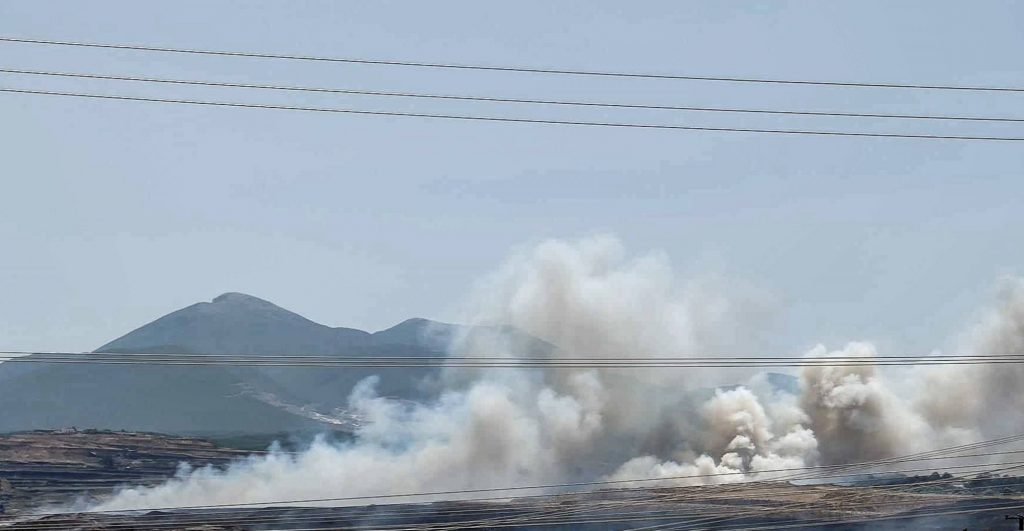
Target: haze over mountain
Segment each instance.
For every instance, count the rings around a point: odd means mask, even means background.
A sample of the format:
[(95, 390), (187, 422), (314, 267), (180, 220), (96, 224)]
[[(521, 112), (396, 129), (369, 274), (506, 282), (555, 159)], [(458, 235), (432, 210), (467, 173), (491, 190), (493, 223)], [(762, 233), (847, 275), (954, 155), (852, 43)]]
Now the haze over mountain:
[[(0, 363), (0, 379), (5, 389), (0, 395), (0, 431), (73, 426), (96, 428), (129, 429), (177, 433), (220, 432), (264, 432), (344, 426), (345, 419), (329, 420), (336, 409), (343, 406), (355, 383), (380, 370), (352, 368), (327, 368), (200, 366), (176, 367), (172, 366)], [(458, 326), (412, 318), (388, 329), (374, 333), (348, 328), (332, 328), (312, 321), (257, 297), (238, 293), (226, 293), (208, 302), (201, 302), (170, 313), (98, 348), (95, 352), (254, 355), (289, 354), (383, 356), (423, 356), (440, 354)], [(392, 369), (381, 373), (380, 394), (412, 399), (421, 398), (428, 392), (421, 384), (435, 369)]]
[[(286, 431), (349, 430), (355, 421), (345, 410), (347, 399), (356, 384), (371, 375), (379, 375), (377, 390), (383, 396), (419, 401), (436, 395), (439, 389), (436, 368), (282, 367), (55, 364), (13, 362), (0, 364), (0, 432), (68, 427), (140, 430), (170, 433), (272, 433)], [(165, 315), (100, 347), (94, 352), (248, 355), (298, 354), (326, 356), (413, 357), (442, 355), (453, 336), (463, 330), (461, 326), (411, 318), (383, 331), (372, 333), (355, 329), (322, 325), (260, 298), (240, 293), (225, 293), (208, 302), (197, 303)], [(501, 333), (527, 340), (539, 353), (553, 346), (509, 328), (500, 328)], [(797, 384), (791, 375), (768, 375), (773, 387), (790, 390)]]
[(95, 352), (179, 352), (183, 353), (255, 355), (288, 354), (338, 355), (350, 352), (351, 348), (384, 347), (400, 345), (437, 350), (443, 350), (455, 326), (420, 319), (410, 319), (388, 329), (374, 333), (343, 327), (332, 328), (312, 321), (267, 301), (250, 295), (232, 292), (220, 295), (209, 302), (200, 302), (164, 316), (98, 348)]

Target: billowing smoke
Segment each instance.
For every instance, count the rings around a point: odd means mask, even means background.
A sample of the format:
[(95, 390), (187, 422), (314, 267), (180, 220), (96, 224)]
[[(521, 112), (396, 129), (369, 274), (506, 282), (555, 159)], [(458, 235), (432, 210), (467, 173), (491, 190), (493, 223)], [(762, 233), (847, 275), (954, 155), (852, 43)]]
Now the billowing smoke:
[[(652, 455), (633, 458), (621, 466), (612, 476), (615, 480), (626, 481), (638, 478), (664, 478), (666, 483), (678, 485), (740, 481), (749, 473), (779, 470), (804, 466), (817, 459), (817, 443), (812, 432), (802, 425), (809, 419), (799, 414), (794, 418), (786, 418), (791, 413), (784, 407), (776, 409), (776, 415), (770, 415), (756, 395), (749, 389), (742, 387), (727, 391), (717, 390), (701, 409), (706, 422), (703, 426), (703, 437), (706, 441), (703, 453), (689, 461), (659, 461)], [(779, 435), (772, 433), (775, 428), (780, 428)], [(762, 479), (773, 474), (761, 474)]]
[[(969, 413), (952, 415), (941, 402), (927, 399), (922, 407), (909, 397), (898, 396), (873, 367), (811, 367), (802, 372), (797, 391), (777, 387), (764, 374), (712, 373), (704, 369), (447, 369), (443, 375), (444, 391), (430, 403), (412, 404), (376, 396), (374, 378), (363, 381), (351, 395), (349, 406), (366, 420), (351, 443), (317, 442), (298, 456), (279, 452), (239, 462), (225, 470), (183, 470), (176, 479), (156, 487), (124, 490), (100, 509), (112, 509), (265, 502), (545, 484), (606, 479), (625, 481), (658, 478), (672, 484), (691, 484), (771, 477), (763, 471), (885, 457), (965, 441), (986, 435), (987, 426), (974, 426)], [(477, 326), (453, 341), (450, 351), (457, 356), (592, 358), (668, 358), (739, 354), (754, 351), (764, 313), (756, 298), (717, 294), (703, 282), (677, 283), (665, 257), (656, 254), (629, 261), (617, 240), (604, 237), (573, 242), (549, 241), (513, 258), (495, 274), (478, 284), (465, 320)], [(1018, 289), (977, 338), (979, 352), (1020, 350), (1024, 335), (1024, 288)], [(824, 347), (814, 348), (807, 356), (876, 356), (871, 344), (853, 343), (833, 354)], [(971, 376), (1003, 383), (1008, 378), (979, 367)], [(999, 399), (987, 390), (972, 407), (989, 407)], [(747, 385), (714, 390), (716, 384), (745, 381)], [(925, 377), (949, 380), (949, 373), (934, 371)], [(962, 382), (964, 397), (976, 390)]]
[[(1024, 364), (986, 364), (959, 366), (954, 369), (943, 368), (927, 371), (918, 405), (929, 422), (937, 426), (963, 430), (982, 430), (986, 435), (999, 436), (1019, 432), (1024, 420), (1024, 394), (1020, 391), (1024, 376)], [(1024, 355), (1024, 279), (1004, 279), (998, 306), (986, 314), (978, 325), (972, 328), (963, 340), (963, 350), (972, 354), (986, 356)]]

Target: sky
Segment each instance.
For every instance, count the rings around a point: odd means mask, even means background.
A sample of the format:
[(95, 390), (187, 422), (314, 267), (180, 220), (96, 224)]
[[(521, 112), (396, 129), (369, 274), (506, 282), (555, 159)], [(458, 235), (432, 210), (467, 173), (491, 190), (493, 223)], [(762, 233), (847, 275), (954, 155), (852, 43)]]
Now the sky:
[[(0, 347), (9, 350), (88, 350), (168, 312), (231, 290), (252, 293), (327, 325), (377, 330), (414, 316), (449, 320), (475, 280), (496, 268), (511, 251), (547, 239), (613, 234), (633, 253), (664, 252), (682, 278), (716, 278), (770, 298), (775, 318), (762, 350), (792, 355), (820, 342), (875, 341), (884, 349), (918, 354), (942, 346), (991, 300), (1001, 276), (1024, 274), (1024, 144), (593, 128), (197, 107), (0, 93)], [(0, 35), (17, 37), (189, 48), (439, 62), (743, 77), (1024, 87), (1024, 4), (1012, 1), (828, 2), (490, 2), (26, 1), (0, 2)], [(1024, 117), (1024, 93), (983, 93), (571, 77), (177, 55), (0, 43), (0, 65), (12, 68), (365, 89), (663, 104)], [(1024, 136), (1022, 124), (975, 124), (540, 107), (87, 81), (0, 74), (0, 86), (129, 95), (535, 118), (629, 121), (720, 127), (814, 128), (859, 131)]]

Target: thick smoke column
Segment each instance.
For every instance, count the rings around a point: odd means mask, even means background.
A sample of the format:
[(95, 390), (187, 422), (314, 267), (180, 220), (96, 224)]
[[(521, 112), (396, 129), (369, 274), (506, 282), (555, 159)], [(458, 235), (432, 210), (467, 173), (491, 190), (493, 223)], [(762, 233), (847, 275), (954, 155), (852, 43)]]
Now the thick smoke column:
[[(810, 426), (816, 436), (824, 463), (830, 464), (879, 459), (964, 443), (962, 434), (940, 432), (933, 429), (920, 414), (912, 410), (908, 402), (894, 393), (871, 364), (854, 366), (813, 366), (804, 368), (801, 375), (801, 407), (810, 419)], [(806, 355), (810, 358), (824, 358), (835, 357), (872, 359), (877, 356), (874, 346), (867, 343), (850, 343), (842, 351), (826, 352), (826, 348), (820, 345)]]
[[(885, 457), (972, 439), (986, 431), (940, 409), (915, 409), (913, 401), (896, 395), (871, 367), (813, 367), (802, 372), (799, 397), (772, 387), (762, 375), (714, 374), (702, 369), (547, 369), (447, 369), (443, 375), (444, 390), (436, 400), (418, 405), (377, 397), (372, 377), (359, 385), (350, 398), (350, 407), (366, 419), (352, 443), (332, 444), (320, 440), (299, 455), (275, 453), (237, 463), (226, 470), (183, 470), (176, 479), (156, 487), (125, 490), (99, 509), (117, 509), (279, 501), (515, 486), (609, 479), (622, 480), (660, 478), (672, 484), (732, 481), (773, 476), (757, 471)], [(726, 355), (750, 352), (763, 314), (753, 302), (715, 294), (700, 283), (678, 284), (665, 257), (656, 254), (629, 261), (614, 238), (594, 238), (572, 243), (551, 240), (515, 257), (477, 287), (464, 321), (478, 325), (452, 342), (451, 354), (462, 356), (589, 358), (645, 358)], [(980, 349), (1020, 347), (1024, 298), (1019, 296), (991, 324)], [(821, 346), (806, 355), (875, 356), (872, 345), (851, 342), (844, 351), (831, 354)], [(725, 382), (753, 376), (744, 387), (709, 391), (709, 377)], [(980, 368), (978, 378), (996, 377)]]
[[(687, 370), (668, 371), (453, 369), (445, 373), (446, 390), (432, 404), (408, 405), (375, 396), (373, 381), (364, 382), (351, 396), (351, 407), (367, 420), (352, 444), (332, 445), (320, 441), (298, 457), (279, 454), (248, 460), (222, 472), (210, 470), (186, 471), (180, 478), (158, 487), (125, 490), (103, 509), (246, 502), (480, 488), (599, 479), (639, 454), (667, 458), (699, 455), (704, 444), (693, 425), (702, 422), (689, 394), (696, 381)], [(751, 305), (738, 305), (721, 296), (711, 296), (699, 284), (677, 285), (666, 260), (658, 254), (627, 261), (618, 242), (610, 238), (593, 238), (574, 243), (550, 241), (512, 259), (500, 270), (480, 284), (471, 302), (468, 322), (482, 326), (455, 340), (451, 350), (455, 355), (516, 357), (542, 355), (564, 358), (630, 358), (679, 357), (719, 353), (746, 329)], [(509, 333), (492, 325), (509, 325), (518, 332)]]
[[(674, 460), (660, 461), (654, 456), (637, 457), (623, 464), (611, 477), (623, 481), (636, 478), (665, 478), (657, 484), (685, 485), (739, 481), (746, 479), (746, 474), (804, 466), (815, 461), (817, 445), (813, 433), (802, 425), (807, 419), (797, 411), (795, 418), (784, 406), (775, 411), (776, 415), (769, 415), (756, 395), (747, 388), (741, 387), (728, 391), (719, 391), (701, 408), (705, 421), (705, 437), (709, 443), (702, 454), (687, 462)], [(776, 436), (772, 431), (776, 426), (785, 431)], [(770, 478), (773, 474), (759, 474), (760, 479)]]
[[(967, 431), (980, 430), (987, 436), (1001, 436), (1020, 432), (1024, 419), (1024, 392), (1020, 392), (1024, 378), (1024, 364), (992, 364), (955, 367), (939, 367), (926, 372), (922, 393), (917, 404), (931, 424), (942, 427)], [(963, 350), (971, 354), (989, 356), (1024, 355), (1024, 279), (1004, 279), (998, 306), (987, 313), (979, 324), (969, 331), (963, 342)]]

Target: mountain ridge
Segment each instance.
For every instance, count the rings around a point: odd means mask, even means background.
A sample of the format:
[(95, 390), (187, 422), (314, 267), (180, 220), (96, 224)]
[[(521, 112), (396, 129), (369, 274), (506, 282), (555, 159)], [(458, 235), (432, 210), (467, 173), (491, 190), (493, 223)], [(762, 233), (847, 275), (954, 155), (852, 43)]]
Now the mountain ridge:
[[(433, 399), (442, 391), (439, 367), (391, 367), (384, 369), (352, 366), (314, 367), (219, 364), (189, 366), (20, 363), (0, 363), (0, 432), (77, 426), (104, 429), (122, 429), (182, 434), (237, 433), (269, 433), (347, 429), (333, 420), (348, 418), (347, 401), (353, 387), (369, 376), (380, 376), (376, 388), (381, 396), (420, 401)], [(95, 352), (236, 355), (306, 355), (416, 358), (443, 356), (456, 336), (480, 331), (501, 335), (531, 355), (549, 356), (556, 346), (509, 326), (468, 327), (414, 317), (373, 333), (351, 328), (325, 326), (263, 299), (238, 292), (231, 292), (170, 312), (99, 347)], [(794, 376), (769, 373), (767, 382), (774, 388), (791, 391), (797, 386)], [(713, 395), (714, 388), (696, 392)]]
[(345, 327), (332, 327), (316, 322), (261, 298), (238, 292), (226, 292), (207, 302), (199, 302), (174, 311), (141, 326), (97, 348), (93, 352), (152, 352), (156, 349), (171, 353), (170, 347), (178, 348), (177, 352), (195, 354), (265, 355), (295, 353), (319, 355), (337, 355), (351, 347), (379, 346), (392, 344), (429, 346), (436, 350), (442, 350), (460, 326), (421, 318), (410, 318), (388, 328), (375, 332)]
[[(317, 411), (327, 416), (346, 405), (351, 390), (360, 380), (381, 371), (378, 388), (383, 395), (418, 400), (430, 394), (421, 383), (438, 370), (434, 368), (402, 368), (379, 371), (367, 368), (250, 367), (231, 365), (191, 366), (0, 363), (0, 377), (6, 391), (0, 394), (0, 431), (76, 426), (111, 429), (131, 429), (172, 433), (261, 433), (295, 430), (337, 429), (336, 425), (315, 422)], [(208, 301), (194, 303), (159, 317), (97, 348), (94, 352), (253, 355), (298, 354), (340, 356), (441, 356), (452, 337), (464, 327), (417, 318), (407, 319), (391, 327), (373, 333), (356, 329), (323, 325), (263, 299), (239, 292), (226, 292)]]

